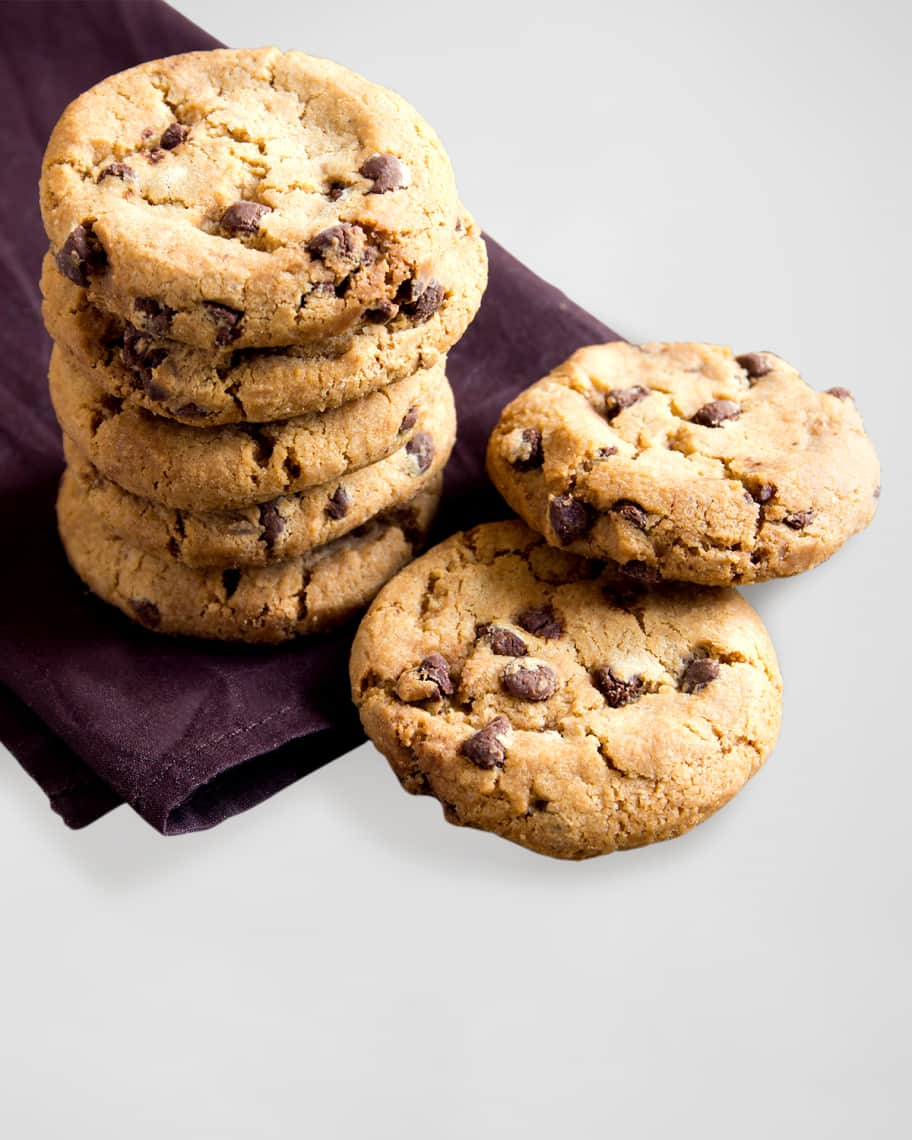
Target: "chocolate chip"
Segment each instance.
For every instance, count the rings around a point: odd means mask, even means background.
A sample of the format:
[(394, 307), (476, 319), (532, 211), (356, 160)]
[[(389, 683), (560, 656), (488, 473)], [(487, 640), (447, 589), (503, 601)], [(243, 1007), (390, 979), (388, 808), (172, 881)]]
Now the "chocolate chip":
[(240, 322), (244, 315), (242, 311), (236, 310), (220, 303), (212, 301), (204, 301), (203, 305), (215, 326), (215, 344), (220, 347), (227, 345), (236, 339), (240, 334)]
[(511, 727), (509, 720), (505, 716), (501, 715), (496, 717), (480, 730), (462, 742), (460, 750), (462, 755), (478, 767), (484, 769), (491, 769), (504, 766), (506, 752), (504, 744), (498, 738), (509, 732)]
[(141, 297), (134, 300), (134, 311), (138, 316), (143, 329), (154, 336), (166, 336), (170, 329), (171, 320), (176, 311), (153, 298)]
[(814, 515), (814, 511), (809, 509), (800, 511), (787, 513), (782, 520), (786, 525), (795, 530), (799, 530), (805, 528), (811, 521)]
[(96, 181), (99, 183), (107, 177), (114, 177), (123, 180), (135, 178), (135, 174), (131, 167), (124, 163), (118, 162), (113, 162), (102, 169), (99, 174)]
[(698, 658), (691, 661), (686, 667), (681, 679), (680, 687), (683, 692), (691, 694), (701, 690), (718, 677), (720, 670), (719, 661), (712, 658)]
[(417, 405), (412, 405), (408, 410), (402, 420), (397, 434), (403, 434), (413, 428), (417, 422), (419, 409)]
[(245, 234), (252, 234), (256, 232), (263, 216), (272, 211), (270, 207), (261, 203), (245, 200), (239, 200), (227, 208), (222, 215), (220, 221), (220, 228), (230, 235)]
[(419, 674), (422, 680), (429, 681), (436, 686), (439, 696), (450, 696), (454, 691), (454, 686), (451, 678), (449, 664), (445, 657), (439, 653), (433, 653), (423, 658), (419, 665)]
[(134, 613), (141, 623), (153, 629), (160, 625), (161, 617), (158, 607), (152, 602), (146, 599), (131, 599), (129, 604)]
[(435, 446), (432, 437), (426, 432), (417, 432), (405, 446), (405, 451), (411, 458), (416, 474), (422, 474), (428, 470), (434, 458)]
[(160, 146), (166, 150), (171, 150), (186, 140), (190, 132), (190, 127), (177, 123), (172, 123), (162, 134), (160, 140)]
[(771, 372), (773, 367), (765, 354), (759, 353), (748, 353), (736, 356), (736, 361), (747, 373), (751, 379), (757, 379)]
[(167, 151), (159, 147), (151, 147), (144, 155), (151, 164), (157, 164), (164, 160), (167, 156)]
[(267, 547), (271, 549), (274, 545), (278, 537), (284, 530), (286, 526), (285, 520), (278, 509), (278, 499), (273, 501), (261, 504), (259, 508), (259, 521), (263, 532), (262, 537)]
[(704, 405), (691, 417), (691, 422), (705, 427), (716, 428), (729, 421), (738, 419), (741, 413), (739, 405), (729, 400), (715, 400)]
[(837, 386), (826, 389), (826, 394), (829, 394), (841, 400), (849, 400), (854, 401), (854, 395), (848, 388)]
[(765, 504), (771, 500), (775, 495), (777, 490), (774, 485), (768, 483), (764, 483), (759, 485), (756, 489), (748, 492), (748, 497), (760, 504)]
[(356, 264), (360, 264), (365, 245), (365, 235), (361, 227), (348, 223), (339, 223), (320, 232), (307, 243), (307, 251), (315, 258), (322, 261), (335, 269), (353, 268)]
[(515, 657), (523, 657), (527, 655), (528, 648), (525, 642), (515, 633), (502, 627), (491, 625), (486, 628), (484, 632), (492, 651), (495, 655)]
[(595, 459), (605, 459), (617, 454), (619, 448), (612, 446), (602, 447), (597, 450), (595, 454)]
[(396, 316), (398, 312), (398, 308), (392, 301), (383, 299), (377, 302), (373, 308), (365, 310), (364, 315), (364, 319), (367, 323), (386, 324)]
[(542, 467), (544, 460), (542, 433), (538, 428), (524, 428), (521, 432), (519, 445), (516, 450), (516, 455), (511, 461), (512, 466), (519, 471), (526, 472)]
[(658, 569), (641, 560), (631, 560), (618, 566), (618, 568), (621, 573), (637, 581), (648, 583), (657, 583), (660, 579), (660, 574)]
[(124, 326), (123, 341), (121, 353), (124, 364), (128, 367), (134, 369), (145, 366), (147, 362), (147, 350), (149, 343), (149, 338), (138, 329), (131, 322), (126, 321)]
[(327, 195), (331, 201), (336, 201), (340, 198), (347, 188), (343, 183), (334, 182), (330, 184)]
[(633, 405), (650, 395), (650, 389), (643, 386), (638, 385), (623, 389), (612, 389), (606, 393), (604, 404), (604, 414), (609, 421), (615, 418), (620, 412)]
[(593, 674), (593, 680), (595, 685), (604, 696), (607, 704), (612, 708), (619, 708), (639, 698), (641, 694), (643, 685), (641, 678), (636, 676), (627, 681), (623, 680), (615, 675), (608, 666), (603, 666), (596, 669)]
[(347, 490), (340, 485), (328, 498), (328, 503), (325, 509), (326, 514), (332, 519), (337, 520), (344, 518), (350, 507), (351, 503), (351, 499)]
[(550, 607), (541, 609), (530, 609), (522, 611), (517, 617), (516, 624), (528, 632), (544, 639), (559, 639), (563, 633), (563, 624)]
[(535, 702), (547, 700), (553, 695), (557, 687), (557, 677), (552, 668), (546, 663), (531, 659), (520, 659), (512, 662), (505, 667), (501, 675), (501, 681), (504, 688), (509, 694), (518, 698)]
[(75, 226), (54, 259), (60, 273), (79, 286), (87, 287), (91, 277), (103, 271), (107, 264), (107, 255), (90, 224)]
[(153, 382), (152, 372), (167, 358), (167, 350), (153, 345), (147, 336), (129, 322), (125, 322), (121, 355), (124, 364), (136, 374), (146, 392), (152, 399), (161, 400), (167, 398), (168, 392)]
[(379, 153), (373, 155), (364, 162), (360, 168), (359, 173), (375, 183), (368, 193), (380, 194), (407, 187), (409, 183), (409, 172), (402, 162), (394, 155), (387, 153)]
[(412, 302), (402, 306), (403, 310), (412, 318), (413, 324), (418, 325), (427, 321), (440, 307), (443, 302), (445, 295), (444, 287), (437, 281), (430, 281), (416, 299)]
[(566, 545), (583, 537), (594, 525), (594, 513), (588, 505), (568, 494), (552, 497), (549, 503), (549, 522), (562, 545)]
[(633, 502), (624, 500), (619, 500), (612, 506), (611, 510), (627, 521), (631, 523), (639, 529), (645, 531), (648, 523), (648, 518), (646, 512), (637, 504)]

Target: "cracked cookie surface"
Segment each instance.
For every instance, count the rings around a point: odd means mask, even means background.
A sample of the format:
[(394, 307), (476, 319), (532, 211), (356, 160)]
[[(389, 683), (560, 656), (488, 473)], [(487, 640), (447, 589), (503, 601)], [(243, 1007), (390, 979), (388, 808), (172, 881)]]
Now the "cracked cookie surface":
[(551, 543), (589, 557), (609, 558), (625, 565), (631, 575), (647, 580), (663, 578), (715, 585), (746, 583), (798, 573), (822, 562), (873, 519), (879, 489), (879, 464), (851, 395), (846, 389), (814, 390), (786, 362), (769, 352), (734, 356), (728, 348), (693, 343), (632, 345), (621, 342), (583, 348), (505, 407), (489, 442), (487, 460), (489, 475), (512, 508)]
[(429, 435), (424, 424), (440, 425), (453, 415), (453, 397), (444, 372), (445, 361), (334, 409), (267, 424), (192, 427), (128, 407), (97, 385), (92, 372), (59, 343), (52, 351), (49, 375), (51, 398), (62, 429), (102, 474), (132, 493), (169, 507), (201, 511), (242, 508), (312, 487), (378, 461), (404, 447), (418, 464), (424, 461)]
[(386, 458), (318, 486), (235, 511), (194, 511), (166, 507), (131, 493), (102, 476), (69, 439), (64, 438), (65, 455), (73, 476), (79, 480), (92, 511), (101, 517), (108, 529), (133, 545), (192, 567), (234, 567), (267, 565), (304, 554), (365, 524), (373, 517), (410, 501), (425, 489), (440, 488), (443, 469), (452, 450), (456, 429), (455, 412), (451, 403), (444, 403), (423, 420), (423, 435), (420, 448), (404, 444)]
[(276, 643), (304, 635), (324, 632), (346, 621), (365, 608), (380, 587), (414, 556), (430, 525), (439, 500), (439, 486), (429, 486), (412, 501), (307, 554), (264, 567), (240, 569), (192, 569), (170, 558), (141, 550), (112, 533), (87, 501), (81, 481), (69, 468), (63, 474), (57, 507), (60, 534), (72, 568), (97, 596), (120, 609), (131, 619), (157, 632), (233, 641)]
[(774, 746), (781, 716), (781, 682), (773, 646), (757, 614), (737, 592), (670, 583), (648, 588), (625, 579), (615, 569), (552, 547), (517, 520), (483, 525), (450, 538), (408, 566), (380, 592), (357, 630), (351, 657), (352, 693), (366, 731), (408, 791), (437, 797), (449, 822), (489, 830), (541, 853), (567, 858), (581, 858), (678, 836), (703, 820), (729, 800), (761, 765)]
[(42, 270), (43, 315), (49, 332), (91, 368), (98, 384), (109, 394), (132, 406), (195, 426), (278, 420), (339, 406), (419, 370), (434, 366), (463, 334), (477, 309), (487, 279), (485, 246), (474, 223), (468, 219), (440, 259), (437, 274), (445, 290), (440, 308), (418, 326), (406, 314), (378, 313), (375, 322), (318, 343), (272, 349), (235, 349), (231, 345), (208, 351), (167, 338), (168, 321), (154, 311), (137, 313), (129, 321), (91, 305), (84, 290), (60, 274), (51, 255), (45, 257)]
[(53, 131), (44, 158), (40, 187), (42, 216), (60, 272), (86, 291), (91, 303), (133, 321), (138, 313), (154, 313), (172, 338), (207, 349), (305, 343), (356, 327), (378, 312), (397, 310), (419, 325), (438, 308), (443, 294), (435, 273), (436, 258), (461, 220), (451, 165), (436, 134), (408, 102), (331, 61), (270, 49), (194, 52), (149, 62), (109, 77), (77, 98), (64, 112)]

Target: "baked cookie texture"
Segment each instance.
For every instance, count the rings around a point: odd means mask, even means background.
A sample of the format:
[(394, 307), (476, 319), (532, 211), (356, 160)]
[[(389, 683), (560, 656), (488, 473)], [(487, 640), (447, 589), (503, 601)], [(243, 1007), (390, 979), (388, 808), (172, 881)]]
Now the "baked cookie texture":
[(464, 224), (440, 256), (438, 275), (444, 289), (440, 307), (419, 324), (402, 311), (395, 315), (376, 313), (360, 327), (313, 343), (269, 349), (222, 347), (206, 351), (168, 338), (168, 322), (159, 315), (137, 312), (128, 320), (92, 305), (85, 291), (59, 272), (52, 255), (45, 256), (41, 279), (44, 321), (51, 335), (91, 369), (97, 385), (130, 408), (137, 408), (195, 426), (279, 420), (340, 406), (441, 361), (450, 347), (462, 336), (478, 308), (487, 278), (486, 250), (476, 225), (465, 215)]
[(199, 348), (280, 346), (305, 343), (399, 315), (420, 325), (440, 306), (445, 290), (437, 275), (437, 261), (462, 217), (450, 162), (435, 132), (404, 99), (333, 62), (271, 48), (194, 52), (149, 62), (108, 77), (80, 96), (63, 113), (48, 142), (40, 179), (40, 209), (60, 272), (86, 291), (90, 304)]
[(613, 559), (635, 577), (721, 585), (755, 582), (805, 571), (827, 559), (853, 534), (867, 526), (875, 512), (880, 482), (879, 463), (849, 391), (838, 387), (822, 393), (809, 387), (794, 368), (769, 351), (736, 356), (726, 347), (693, 343), (634, 345), (618, 342), (582, 349), (507, 405), (490, 439), (487, 456), (489, 475), (510, 506), (551, 544), (588, 557)]
[(351, 691), (366, 731), (408, 791), (437, 797), (449, 822), (489, 830), (533, 850), (560, 858), (578, 859), (678, 836), (723, 806), (759, 768), (773, 748), (781, 719), (781, 681), (773, 646), (758, 616), (738, 593), (679, 584), (646, 587), (603, 565), (555, 548), (518, 520), (484, 525), (450, 538), (407, 567), (379, 593), (357, 631), (351, 657)]
[(192, 567), (234, 567), (263, 566), (295, 557), (330, 542), (367, 523), (373, 517), (407, 503), (428, 487), (437, 485), (455, 442), (456, 422), (452, 402), (444, 402), (425, 426), (431, 430), (410, 438), (388, 457), (312, 488), (232, 511), (197, 511), (168, 507), (130, 493), (102, 475), (70, 440), (64, 439), (64, 449), (70, 470), (81, 483), (86, 502), (108, 529), (136, 547)]
[(57, 506), (60, 535), (73, 569), (97, 596), (121, 609), (130, 618), (158, 632), (254, 643), (277, 643), (302, 635), (324, 632), (345, 622), (364, 609), (377, 590), (407, 562), (423, 542), (440, 497), (440, 476), (409, 503), (379, 516), (350, 533), (304, 555), (263, 567), (193, 569), (170, 558), (143, 551), (110, 531), (89, 502), (79, 475), (68, 467), (62, 479)]
[(455, 414), (452, 392), (446, 380), (443, 362), (324, 413), (314, 413), (270, 424), (234, 424), (210, 428), (191, 427), (127, 407), (94, 383), (94, 373), (58, 343), (52, 351), (49, 375), (52, 402), (63, 431), (102, 474), (128, 491), (169, 507), (199, 511), (242, 508), (321, 484), (378, 461), (405, 447), (417, 467), (428, 463), (435, 435), (444, 435)]

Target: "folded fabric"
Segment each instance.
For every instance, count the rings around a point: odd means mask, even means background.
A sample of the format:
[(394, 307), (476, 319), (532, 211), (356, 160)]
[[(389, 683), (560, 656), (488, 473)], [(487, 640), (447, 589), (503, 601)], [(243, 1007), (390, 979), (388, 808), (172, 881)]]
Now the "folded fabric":
[[(0, 506), (6, 553), (0, 563), (0, 737), (71, 827), (84, 826), (124, 801), (163, 834), (206, 828), (254, 805), (363, 740), (348, 691), (347, 660), (353, 630), (268, 649), (164, 638), (143, 630), (87, 593), (67, 564), (55, 530), (54, 501), (62, 463), (61, 438), (47, 395), (48, 338), (41, 323), (37, 280), (47, 243), (38, 213), (37, 186), (43, 150), (56, 118), (71, 99), (106, 75), (156, 57), (221, 45), (162, 2), (36, 3), (4, 3), (0, 106), (5, 171), (0, 198), (0, 234), (6, 302), (0, 333), (0, 372), (4, 413), (0, 420)], [(459, 433), (433, 538), (509, 513), (484, 473), (484, 445), (504, 403), (580, 345), (616, 336), (489, 240), (490, 282), (481, 312), (452, 356), (449, 373), (458, 403)]]

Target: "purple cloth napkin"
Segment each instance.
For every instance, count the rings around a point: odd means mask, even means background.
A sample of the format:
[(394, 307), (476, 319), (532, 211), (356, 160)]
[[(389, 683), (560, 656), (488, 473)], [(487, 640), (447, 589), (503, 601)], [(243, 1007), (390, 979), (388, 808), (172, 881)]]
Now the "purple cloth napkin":
[[(46, 244), (36, 201), (41, 158), (53, 124), (70, 99), (105, 76), (151, 58), (220, 45), (159, 0), (104, 3), (3, 3), (0, 81), (0, 152), (5, 156), (0, 208), (5, 311), (0, 326), (0, 371), (4, 413), (0, 420), (0, 523), (6, 547), (0, 569), (0, 736), (70, 827), (85, 826), (125, 800), (159, 832), (173, 834), (209, 827), (256, 804), (363, 740), (348, 690), (347, 661), (353, 629), (271, 650), (156, 637), (88, 594), (66, 563), (55, 529), (54, 500), (62, 463), (60, 435), (47, 394), (48, 339), (41, 322), (37, 281)], [(577, 347), (616, 336), (489, 240), (490, 284), (479, 316), (452, 356), (449, 372), (459, 411), (459, 440), (449, 467), (435, 538), (508, 512), (483, 472), (486, 439), (504, 403)]]

